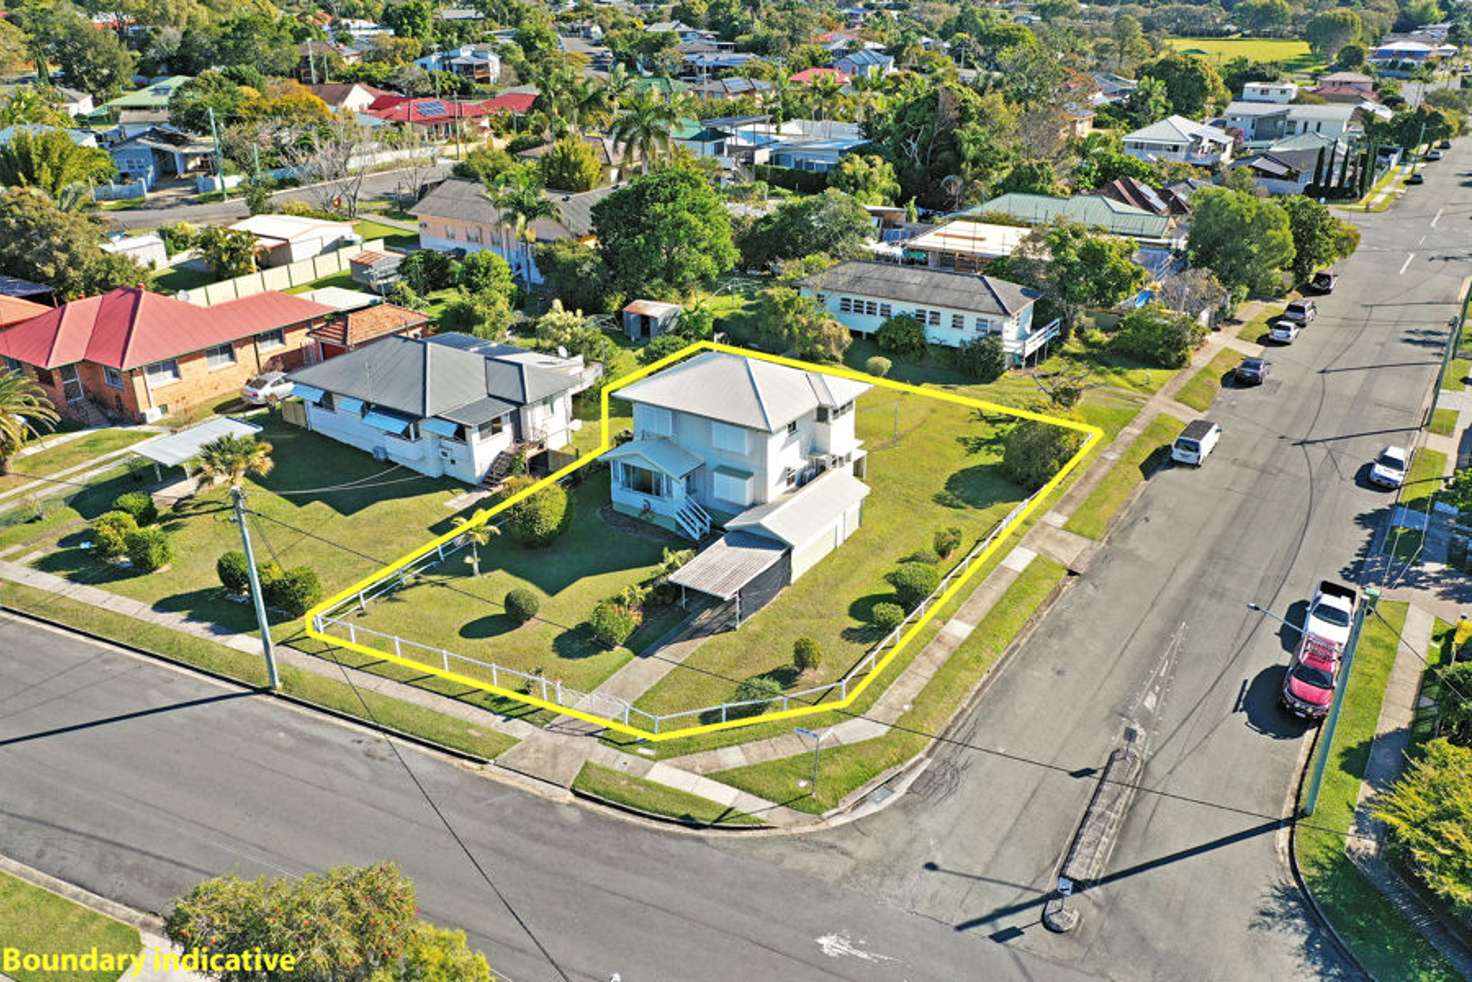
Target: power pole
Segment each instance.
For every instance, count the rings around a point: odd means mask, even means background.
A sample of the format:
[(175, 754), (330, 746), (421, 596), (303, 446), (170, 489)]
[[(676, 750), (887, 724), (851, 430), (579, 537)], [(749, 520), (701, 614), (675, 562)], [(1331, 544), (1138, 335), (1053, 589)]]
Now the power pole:
[(213, 108), (209, 108), (208, 112), (214, 151), (216, 173), (222, 200), (228, 197), (223, 169), (223, 160), (215, 114)]
[(239, 524), (253, 602), (261, 635), (263, 651), (266, 661), (270, 690), (275, 691), (279, 690), (279, 678), (265, 606), (246, 518), (244, 489), (235, 486), (232, 490), (236, 520)]

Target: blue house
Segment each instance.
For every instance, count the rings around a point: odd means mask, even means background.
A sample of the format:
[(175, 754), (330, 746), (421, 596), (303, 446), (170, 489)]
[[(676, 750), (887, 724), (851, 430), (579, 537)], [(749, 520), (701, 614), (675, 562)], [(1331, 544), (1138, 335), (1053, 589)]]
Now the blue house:
[(210, 172), (212, 168), (213, 146), (207, 139), (198, 138), (169, 126), (155, 126), (135, 134), (110, 148), (109, 152), (123, 179), (131, 181), (141, 181), (150, 191), (162, 179)]
[(852, 77), (875, 75), (886, 75), (894, 70), (894, 58), (882, 52), (869, 49), (862, 49), (845, 54), (834, 61), (831, 67)]

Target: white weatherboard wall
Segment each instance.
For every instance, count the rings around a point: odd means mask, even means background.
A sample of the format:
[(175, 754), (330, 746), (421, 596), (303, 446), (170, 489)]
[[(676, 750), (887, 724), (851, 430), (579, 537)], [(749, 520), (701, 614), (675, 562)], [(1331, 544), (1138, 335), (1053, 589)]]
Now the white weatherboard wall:
[(828, 524), (816, 530), (809, 540), (793, 547), (791, 559), (791, 579), (795, 581), (850, 537), (859, 529), (862, 519), (862, 502), (858, 502)]
[(318, 279), (350, 271), (350, 259), (365, 251), (384, 251), (384, 240), (380, 239), (353, 245), (305, 260), (210, 284), (201, 289), (188, 290), (187, 301), (200, 306), (209, 306), (267, 291), (280, 291), (309, 284)]
[(359, 412), (330, 411), (318, 405), (307, 404), (307, 428), (370, 454), (380, 447), (392, 461), (431, 477), (448, 476), (473, 485), (480, 482), (498, 454), (511, 446), (513, 433), (509, 423), (501, 433), (482, 437), (471, 434), (468, 443), (442, 438), (421, 429), (418, 440), (411, 441), (393, 436), (366, 424)]
[[(940, 314), (938, 324), (931, 324), (927, 318), (925, 332), (928, 343), (956, 347), (989, 333), (1000, 333), (1005, 341), (1019, 343), (1025, 338), (1031, 327), (1033, 306), (1029, 305), (1018, 315), (1008, 318), (998, 314), (988, 314), (954, 308), (934, 306), (923, 308)], [(918, 305), (896, 302), (878, 297), (834, 292), (825, 295), (823, 306), (833, 317), (850, 330), (865, 334), (875, 333), (888, 317), (878, 312), (880, 303), (891, 311), (891, 316), (914, 313)], [(875, 303), (876, 313), (872, 314), (841, 310), (841, 300), (846, 298), (852, 301)], [(981, 317), (988, 326), (989, 330), (978, 330), (975, 323)], [(802, 290), (804, 295), (815, 296), (817, 292), (805, 286)], [(961, 328), (954, 327), (954, 319), (959, 315)]]

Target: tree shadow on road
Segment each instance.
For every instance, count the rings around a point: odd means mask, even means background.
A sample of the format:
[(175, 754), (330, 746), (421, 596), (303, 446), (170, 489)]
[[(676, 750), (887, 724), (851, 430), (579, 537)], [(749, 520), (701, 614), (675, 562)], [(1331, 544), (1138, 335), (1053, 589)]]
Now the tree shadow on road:
[(1293, 943), (1306, 964), (1312, 967), (1314, 976), (1323, 979), (1358, 979), (1360, 975), (1344, 959), (1333, 939), (1314, 919), (1297, 887), (1284, 881), (1269, 886), (1249, 924), (1250, 932), (1274, 934)]

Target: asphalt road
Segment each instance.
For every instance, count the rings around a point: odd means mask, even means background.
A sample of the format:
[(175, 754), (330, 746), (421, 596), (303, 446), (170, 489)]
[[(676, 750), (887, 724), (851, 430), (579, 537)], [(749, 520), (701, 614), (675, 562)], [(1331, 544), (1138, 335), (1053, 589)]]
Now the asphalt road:
[(559, 978), (477, 872), (418, 791), (417, 778), (442, 809), (474, 856), (570, 979), (604, 982), (617, 972), (624, 982), (794, 980), (1084, 979), (1088, 976), (1036, 956), (997, 947), (844, 887), (690, 836), (648, 828), (531, 795), (435, 758), (406, 749), (412, 779), (380, 737), (0, 614), (0, 852), (108, 897), (157, 912), (201, 878), (223, 873), (299, 875), (335, 864), (395, 859), (415, 882), (424, 917), (466, 929), (501, 977), (521, 982)]
[[(1281, 856), (1280, 826), (1307, 742), (1306, 728), (1285, 718), (1274, 704), (1293, 633), (1245, 608), (1250, 600), (1297, 620), (1318, 578), (1359, 578), (1360, 561), (1387, 515), (1390, 495), (1364, 484), (1365, 463), (1387, 443), (1408, 444), (1435, 374), (1461, 280), (1472, 272), (1472, 150), (1465, 142), (1426, 170), (1428, 180), (1387, 213), (1364, 216), (1362, 247), (1345, 264), (1336, 294), (1319, 300), (1320, 317), (1294, 344), (1269, 350), (1271, 379), (1259, 389), (1225, 389), (1210, 414), (1225, 429), (1220, 445), (1202, 469), (1166, 469), (1156, 474), (1092, 567), (1074, 583), (1013, 663), (959, 728), (962, 745), (945, 750), (915, 790), (896, 806), (850, 827), (795, 843), (758, 844), (757, 855), (842, 882), (1002, 947), (1034, 953), (1118, 980), (1335, 978), (1351, 973), (1301, 907)], [(1169, 650), (1177, 653), (1151, 720), (1144, 785), (1160, 793), (1137, 797), (1102, 887), (1079, 899), (1084, 921), (1075, 935), (1053, 936), (1038, 923), (1042, 904), (1095, 784), (1091, 769), (1102, 767), (1150, 678)]]

